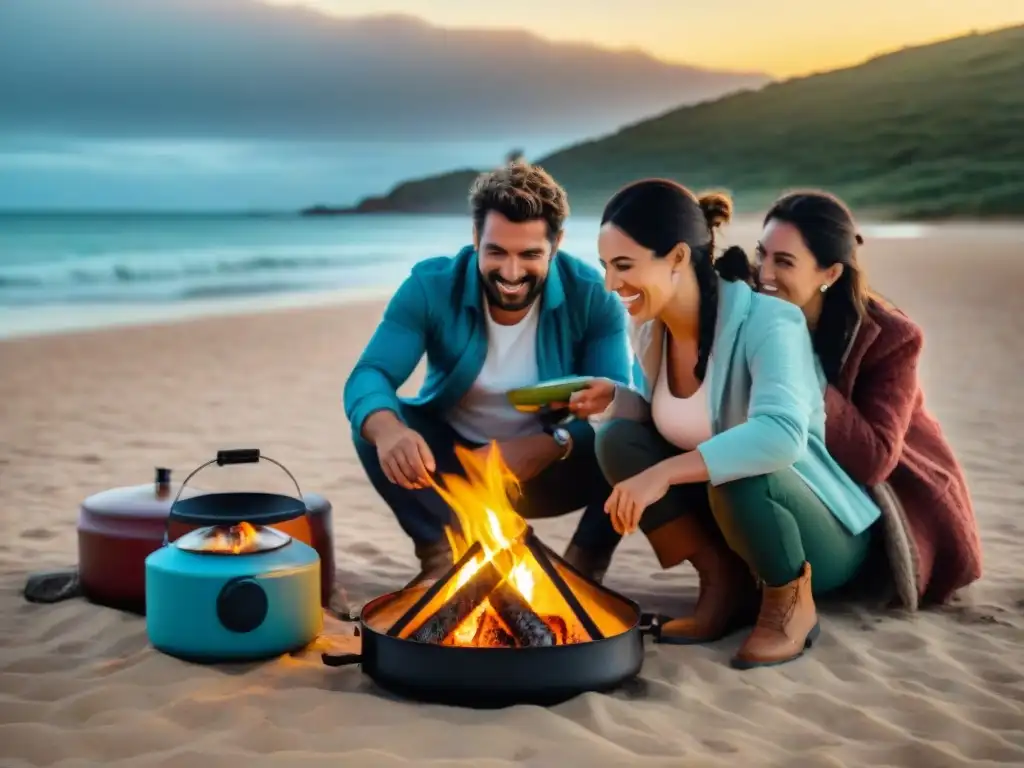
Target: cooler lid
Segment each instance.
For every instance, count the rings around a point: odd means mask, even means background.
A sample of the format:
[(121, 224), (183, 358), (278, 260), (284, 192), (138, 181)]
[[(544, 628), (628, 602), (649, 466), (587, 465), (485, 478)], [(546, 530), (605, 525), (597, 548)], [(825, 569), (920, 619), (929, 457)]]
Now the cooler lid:
[[(82, 509), (93, 515), (120, 518), (147, 518), (162, 519), (167, 517), (171, 506), (181, 486), (170, 482), (171, 469), (156, 468), (154, 483), (108, 489), (89, 496), (81, 503)], [(205, 492), (189, 485), (181, 495), (182, 499), (203, 495)]]

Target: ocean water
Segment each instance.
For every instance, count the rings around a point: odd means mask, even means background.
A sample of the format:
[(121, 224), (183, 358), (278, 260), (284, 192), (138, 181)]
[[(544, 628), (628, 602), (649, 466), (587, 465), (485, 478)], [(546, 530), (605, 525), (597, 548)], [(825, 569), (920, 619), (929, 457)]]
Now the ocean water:
[[(335, 301), (341, 296), (393, 291), (415, 262), (434, 255), (450, 255), (471, 241), (471, 223), (468, 216), (405, 216), (399, 215), (312, 217), (292, 215), (200, 215), (0, 214), (0, 337), (232, 311), (244, 308)], [(597, 220), (574, 216), (568, 223), (563, 249), (596, 264)], [(889, 225), (890, 236), (914, 237), (920, 228), (913, 225)]]
[(390, 280), (418, 258), (455, 249), (468, 238), (466, 218), (356, 217), (141, 215), (103, 216), (90, 215), (0, 216), (0, 305), (8, 307), (82, 303), (174, 302), (260, 294), (357, 287)]

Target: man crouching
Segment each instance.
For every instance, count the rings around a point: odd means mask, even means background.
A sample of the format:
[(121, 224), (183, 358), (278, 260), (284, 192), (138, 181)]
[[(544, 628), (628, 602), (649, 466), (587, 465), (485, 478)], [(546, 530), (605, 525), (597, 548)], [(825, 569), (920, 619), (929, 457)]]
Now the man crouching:
[[(522, 413), (511, 406), (505, 394), (512, 389), (567, 376), (585, 376), (629, 383), (629, 356), (625, 313), (615, 295), (606, 291), (599, 271), (559, 250), (569, 209), (566, 193), (545, 170), (521, 161), (478, 177), (470, 192), (474, 242), (452, 257), (431, 258), (417, 264), (389, 302), (382, 320), (344, 385), (344, 404), (357, 452), (367, 476), (413, 542), (422, 570), (414, 581), (438, 579), (453, 563), (444, 527), (454, 523), (452, 512), (428, 482), (430, 474), (464, 474), (455, 454), (456, 445), (483, 452), (495, 440), (505, 462), (522, 486), (515, 510), (526, 519), (558, 516), (585, 509), (565, 557), (577, 568), (600, 581), (619, 538), (603, 508), (610, 489), (595, 460), (593, 428), (585, 419), (557, 426), (536, 413)], [(418, 396), (401, 400), (396, 393), (426, 353), (427, 375)]]

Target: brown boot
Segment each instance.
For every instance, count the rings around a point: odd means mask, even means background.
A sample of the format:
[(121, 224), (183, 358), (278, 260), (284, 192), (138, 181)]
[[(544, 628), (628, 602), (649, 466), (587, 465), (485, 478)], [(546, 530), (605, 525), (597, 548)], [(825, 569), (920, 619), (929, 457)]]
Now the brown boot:
[(715, 641), (748, 624), (753, 623), (757, 607), (756, 585), (746, 565), (738, 555), (729, 548), (721, 537), (708, 529), (706, 524), (693, 515), (685, 515), (670, 522), (647, 534), (663, 567), (669, 567), (688, 559), (697, 571), (699, 578), (699, 595), (694, 612), (691, 616), (670, 620), (662, 625), (659, 636), (659, 642), (671, 644), (689, 644)]
[(575, 544), (570, 544), (561, 558), (588, 579), (598, 584), (602, 583), (611, 559), (610, 555), (596, 552), (582, 548)]
[(443, 538), (437, 542), (426, 544), (416, 542), (415, 553), (421, 564), (421, 571), (406, 585), (406, 589), (419, 585), (429, 585), (445, 575), (450, 570), (454, 563), (452, 552), (447, 540)]
[(811, 589), (811, 568), (809, 563), (804, 563), (800, 576), (791, 582), (780, 587), (764, 587), (761, 607), (756, 626), (740, 648), (732, 661), (732, 666), (741, 669), (781, 664), (799, 657), (810, 647), (820, 631)]

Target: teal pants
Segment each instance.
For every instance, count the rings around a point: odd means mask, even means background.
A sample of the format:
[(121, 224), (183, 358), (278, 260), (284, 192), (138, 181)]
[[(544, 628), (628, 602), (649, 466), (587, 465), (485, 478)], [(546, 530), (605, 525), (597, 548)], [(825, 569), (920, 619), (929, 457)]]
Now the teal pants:
[[(716, 524), (727, 543), (768, 586), (781, 586), (797, 578), (805, 561), (811, 564), (813, 593), (824, 594), (845, 585), (858, 573), (870, 550), (870, 529), (856, 536), (849, 533), (793, 469), (787, 468), (770, 474), (748, 477), (716, 486), (707, 483), (673, 486), (665, 496), (646, 510), (640, 522), (641, 531), (650, 532), (680, 515), (693, 514), (705, 516)], [(682, 452), (659, 434), (653, 424), (622, 420), (614, 420), (600, 427), (596, 436), (596, 453), (598, 462), (608, 481), (613, 485)]]

